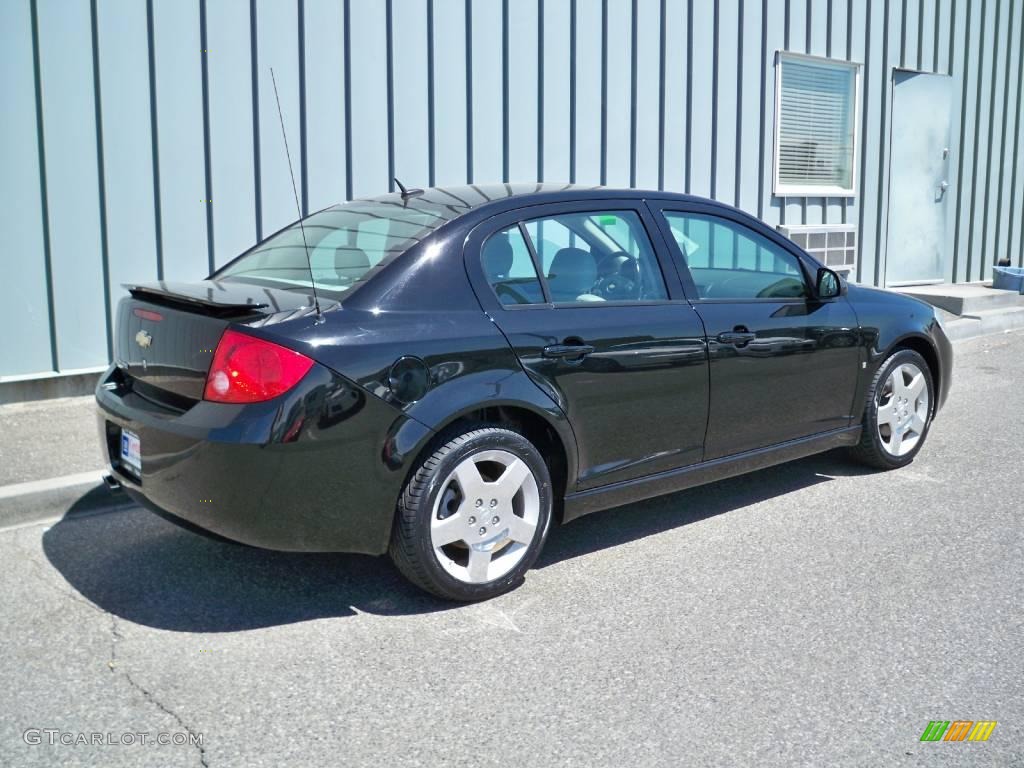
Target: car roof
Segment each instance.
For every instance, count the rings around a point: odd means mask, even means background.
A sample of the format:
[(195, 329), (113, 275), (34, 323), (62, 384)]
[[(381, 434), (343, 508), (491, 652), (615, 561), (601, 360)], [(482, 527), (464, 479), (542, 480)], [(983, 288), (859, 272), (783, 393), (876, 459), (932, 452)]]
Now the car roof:
[(471, 212), (489, 215), (500, 212), (541, 203), (630, 198), (641, 199), (669, 199), (719, 205), (724, 205), (706, 198), (664, 191), (636, 189), (625, 189), (579, 184), (546, 182), (542, 183), (497, 183), (444, 186), (428, 188), (405, 199), (398, 192), (354, 200), (351, 202), (373, 202), (412, 207), (425, 203), (445, 210), (447, 219), (453, 220)]

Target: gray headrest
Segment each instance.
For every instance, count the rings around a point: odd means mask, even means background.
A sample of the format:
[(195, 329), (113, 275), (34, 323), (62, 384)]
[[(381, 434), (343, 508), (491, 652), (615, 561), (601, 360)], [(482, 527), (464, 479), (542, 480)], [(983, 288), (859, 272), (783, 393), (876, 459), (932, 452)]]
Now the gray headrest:
[(594, 255), (584, 250), (572, 247), (561, 248), (555, 255), (548, 271), (548, 280), (553, 296), (557, 300), (575, 300), (578, 296), (589, 292), (595, 283), (597, 276), (597, 269)]
[(499, 234), (489, 239), (484, 246), (482, 257), (484, 269), (488, 277), (492, 279), (507, 277), (512, 266), (514, 257), (512, 247), (506, 236)]

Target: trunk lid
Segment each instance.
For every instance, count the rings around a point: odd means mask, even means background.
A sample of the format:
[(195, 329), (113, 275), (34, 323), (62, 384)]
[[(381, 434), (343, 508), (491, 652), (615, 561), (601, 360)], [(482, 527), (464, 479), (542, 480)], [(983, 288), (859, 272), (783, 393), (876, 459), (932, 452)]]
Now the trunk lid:
[(229, 324), (266, 323), (274, 316), (288, 317), (306, 313), (312, 305), (312, 297), (302, 292), (269, 288), (237, 282), (207, 280), (193, 283), (160, 282), (125, 285), (130, 295), (122, 300), (118, 307), (114, 348), (114, 361), (134, 390), (143, 397), (180, 410), (186, 409), (202, 398), (208, 371), (217, 345), (224, 330)]

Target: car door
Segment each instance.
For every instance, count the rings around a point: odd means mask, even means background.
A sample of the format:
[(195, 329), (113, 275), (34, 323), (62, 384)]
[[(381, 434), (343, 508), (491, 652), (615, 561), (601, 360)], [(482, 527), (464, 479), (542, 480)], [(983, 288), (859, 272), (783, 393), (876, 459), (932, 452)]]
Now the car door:
[(751, 218), (722, 206), (663, 202), (651, 206), (660, 212), (659, 222), (678, 262), (684, 287), (706, 328), (710, 369), (710, 409), (704, 459), (714, 459), (848, 426), (852, 416), (857, 375), (862, 359), (857, 318), (845, 297), (817, 300), (809, 275), (817, 268), (792, 243)]
[(657, 224), (640, 200), (605, 200), (535, 206), (491, 219), (472, 232), (466, 247), (467, 271), (484, 308), (505, 335), (527, 373), (566, 413), (577, 439), (579, 472), (577, 488), (583, 489), (657, 473), (701, 461), (708, 410), (708, 377), (705, 341), (700, 321), (684, 296), (674, 267), (660, 263), (650, 236), (658, 237)]

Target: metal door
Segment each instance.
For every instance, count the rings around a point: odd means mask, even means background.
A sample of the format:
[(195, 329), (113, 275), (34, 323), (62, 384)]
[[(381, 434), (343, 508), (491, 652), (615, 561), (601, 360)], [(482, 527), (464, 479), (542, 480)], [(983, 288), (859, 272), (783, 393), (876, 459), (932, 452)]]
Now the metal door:
[(952, 79), (948, 76), (900, 70), (894, 72), (894, 84), (885, 283), (889, 286), (941, 282), (946, 276), (948, 202), (952, 197), (948, 173), (950, 168), (950, 121), (952, 101)]

